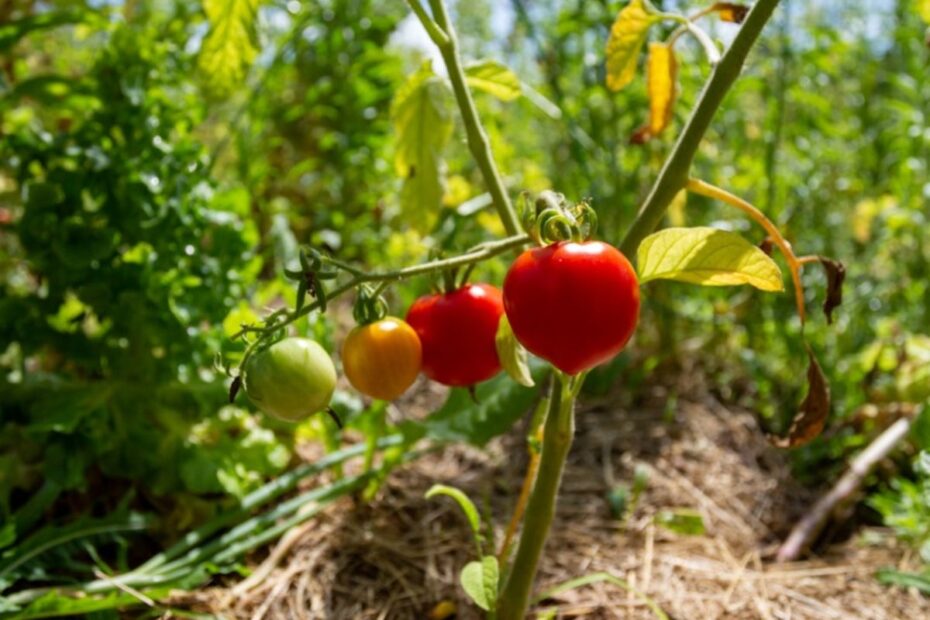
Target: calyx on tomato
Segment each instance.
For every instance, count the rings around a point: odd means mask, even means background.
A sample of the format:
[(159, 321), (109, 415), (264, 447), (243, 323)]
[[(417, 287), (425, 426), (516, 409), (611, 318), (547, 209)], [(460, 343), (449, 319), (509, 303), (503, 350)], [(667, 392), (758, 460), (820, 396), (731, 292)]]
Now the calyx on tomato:
[(430, 379), (446, 385), (464, 387), (489, 379), (498, 373), (501, 369), (496, 348), (495, 339), (503, 308), (501, 290), (488, 284), (469, 284), (448, 293), (421, 297), (409, 309), (406, 319), (417, 333), (422, 345), (423, 371)]
[(289, 337), (274, 343), (265, 349), (254, 354), (247, 360), (243, 374), (243, 385), (250, 400), (260, 409), (267, 414), (286, 421), (298, 421), (327, 408), (334, 392), (336, 381), (336, 372), (332, 360), (322, 346), (309, 338)]
[(633, 267), (622, 253), (614, 247), (599, 241), (576, 242), (560, 241), (543, 247), (527, 250), (517, 258), (508, 271), (503, 288), (504, 307), (514, 335), (527, 350), (548, 361), (564, 372), (574, 375), (610, 360), (622, 350), (632, 335), (638, 319), (640, 302), (638, 282)]

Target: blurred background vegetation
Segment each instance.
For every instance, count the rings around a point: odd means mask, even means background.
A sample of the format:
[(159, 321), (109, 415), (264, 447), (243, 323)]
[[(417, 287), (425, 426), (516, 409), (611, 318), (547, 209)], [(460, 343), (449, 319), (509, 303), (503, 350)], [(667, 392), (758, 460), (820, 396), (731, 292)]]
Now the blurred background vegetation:
[[(226, 386), (215, 356), (234, 361), (242, 346), (229, 337), (267, 309), (294, 303), (294, 291), (281, 275), (305, 243), (373, 267), (400, 266), (502, 234), (448, 91), (436, 94), (436, 114), (454, 129), (443, 149), (445, 183), (435, 204), (410, 203), (395, 167), (395, 95), (414, 72), (437, 55), (402, 1), (125, 0), (64, 1), (8, 0), (0, 3), (0, 519), (0, 550), (42, 525), (84, 515), (106, 515), (129, 503), (159, 516), (156, 540), (168, 541), (289, 467), (295, 438), (333, 432), (318, 418), (295, 430), (226, 402)], [(798, 476), (821, 484), (888, 422), (862, 405), (925, 401), (930, 395), (930, 64), (928, 3), (921, 0), (784, 0), (702, 145), (694, 174), (746, 198), (765, 211), (800, 252), (838, 257), (849, 269), (844, 301), (831, 328), (814, 310), (823, 300), (823, 273), (809, 268), (807, 336), (817, 347), (835, 399), (826, 435), (794, 455)], [(475, 96), (511, 194), (553, 188), (575, 199), (590, 197), (602, 220), (601, 237), (619, 243), (710, 71), (698, 47), (681, 42), (680, 99), (669, 131), (644, 145), (629, 142), (648, 114), (643, 78), (617, 94), (604, 88), (604, 42), (622, 1), (453, 2), (463, 52), (471, 59), (498, 59), (520, 76), (519, 95), (506, 101), (480, 92)], [(657, 368), (674, 372), (685, 359), (697, 359), (709, 387), (723, 402), (755, 409), (772, 431), (784, 429), (803, 394), (804, 348), (791, 296), (653, 282), (645, 291), (645, 310), (633, 353), (592, 376), (592, 391), (620, 382), (634, 393)], [(917, 448), (930, 448), (930, 427), (921, 423), (892, 480), (875, 480), (875, 507), (930, 557), (926, 468), (910, 467)], [(694, 196), (670, 210), (667, 223), (728, 227), (761, 242), (764, 234), (728, 208)], [(334, 350), (333, 322), (314, 315), (296, 325)], [(431, 283), (417, 280), (391, 292), (396, 315)], [(728, 43), (737, 26), (707, 22), (713, 37)], [(480, 276), (499, 283), (505, 266), (497, 262), (480, 268)], [(665, 1), (663, 9), (694, 11), (705, 3)], [(363, 406), (346, 392), (336, 398), (349, 414)]]

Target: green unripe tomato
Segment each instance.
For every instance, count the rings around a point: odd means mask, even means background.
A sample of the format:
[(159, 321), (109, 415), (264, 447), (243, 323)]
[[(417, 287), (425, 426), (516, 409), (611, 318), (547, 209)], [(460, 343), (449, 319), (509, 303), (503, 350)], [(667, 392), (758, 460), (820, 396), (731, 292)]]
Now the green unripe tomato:
[(244, 369), (243, 386), (250, 400), (260, 409), (267, 414), (286, 421), (298, 421), (323, 410), (328, 406), (334, 392), (336, 381), (336, 371), (330, 356), (318, 343), (310, 339), (291, 337), (277, 342), (260, 352), (253, 354), (248, 360)]

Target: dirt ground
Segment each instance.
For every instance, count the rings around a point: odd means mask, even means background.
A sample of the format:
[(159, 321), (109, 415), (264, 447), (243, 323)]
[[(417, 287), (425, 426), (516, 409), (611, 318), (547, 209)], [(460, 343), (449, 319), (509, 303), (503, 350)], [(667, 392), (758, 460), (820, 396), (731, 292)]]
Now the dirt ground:
[[(930, 618), (930, 600), (914, 592), (881, 586), (873, 576), (882, 567), (914, 568), (911, 552), (897, 546), (889, 531), (863, 527), (841, 542), (819, 546), (817, 556), (802, 562), (779, 565), (770, 560), (778, 543), (817, 495), (791, 480), (785, 453), (769, 446), (751, 413), (725, 408), (708, 394), (679, 399), (672, 409), (659, 404), (665, 400), (660, 388), (653, 407), (624, 408), (611, 399), (584, 402), (579, 412), (577, 436), (563, 484), (553, 534), (547, 546), (539, 579), (540, 591), (579, 576), (606, 570), (651, 599), (673, 620), (822, 620), (826, 619), (911, 620)], [(252, 559), (257, 572), (251, 579), (205, 590), (185, 600), (187, 606), (229, 618), (281, 618), (341, 620), (455, 618), (465, 620), (481, 618), (458, 585), (458, 571), (473, 555), (467, 524), (449, 499), (424, 500), (423, 493), (436, 482), (458, 486), (493, 513), (499, 541), (522, 480), (527, 458), (520, 428), (483, 450), (456, 446), (428, 455), (393, 473), (373, 504), (342, 501), (271, 550)], [(656, 617), (641, 597), (603, 581), (543, 601), (534, 611), (554, 610), (557, 618), (648, 619)], [(630, 480), (637, 465), (648, 469), (648, 487), (625, 523), (612, 516), (605, 496), (616, 484)], [(655, 523), (659, 512), (683, 508), (700, 513), (706, 532), (700, 535), (679, 535)], [(455, 606), (456, 616), (441, 616), (436, 605)]]

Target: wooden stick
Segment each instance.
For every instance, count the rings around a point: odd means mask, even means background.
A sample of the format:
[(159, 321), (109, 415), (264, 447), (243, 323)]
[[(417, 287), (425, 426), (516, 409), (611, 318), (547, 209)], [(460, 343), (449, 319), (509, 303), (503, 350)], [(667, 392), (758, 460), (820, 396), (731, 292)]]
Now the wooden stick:
[(890, 426), (853, 460), (849, 468), (830, 490), (813, 507), (796, 525), (777, 553), (777, 562), (795, 561), (822, 530), (831, 515), (838, 507), (851, 501), (872, 469), (894, 449), (908, 434), (912, 421), (912, 417), (903, 417)]

